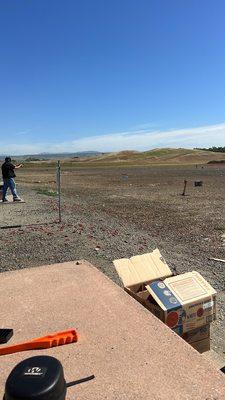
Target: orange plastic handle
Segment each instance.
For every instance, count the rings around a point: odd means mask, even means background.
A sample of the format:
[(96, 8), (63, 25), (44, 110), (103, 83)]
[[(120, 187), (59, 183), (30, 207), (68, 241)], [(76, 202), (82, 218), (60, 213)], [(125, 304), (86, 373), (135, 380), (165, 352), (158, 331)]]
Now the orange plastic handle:
[(79, 341), (78, 340), (78, 335), (76, 330), (74, 329), (64, 331), (55, 333), (42, 337), (38, 338), (22, 343), (10, 346), (0, 347), (0, 356), (3, 355), (10, 354), (18, 352), (23, 351), (38, 349), (43, 349), (62, 345), (71, 343)]

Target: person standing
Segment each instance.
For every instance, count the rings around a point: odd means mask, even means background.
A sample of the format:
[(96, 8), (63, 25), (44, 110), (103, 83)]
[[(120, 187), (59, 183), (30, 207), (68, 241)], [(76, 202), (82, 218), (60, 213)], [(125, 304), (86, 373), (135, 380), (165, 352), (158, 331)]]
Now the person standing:
[(22, 167), (23, 165), (22, 164), (16, 165), (12, 164), (12, 162), (11, 157), (6, 157), (4, 162), (1, 167), (2, 171), (3, 183), (3, 195), (2, 199), (3, 203), (8, 201), (6, 197), (8, 188), (10, 189), (13, 196), (13, 201), (17, 202), (21, 201), (21, 200), (17, 193), (16, 186), (14, 178), (16, 177), (14, 170)]

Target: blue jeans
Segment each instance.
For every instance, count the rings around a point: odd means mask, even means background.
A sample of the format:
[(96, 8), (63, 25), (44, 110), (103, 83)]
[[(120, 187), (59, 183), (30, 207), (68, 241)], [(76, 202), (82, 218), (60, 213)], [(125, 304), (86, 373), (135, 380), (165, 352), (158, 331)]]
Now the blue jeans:
[(8, 178), (10, 179), (3, 179), (4, 184), (3, 187), (3, 195), (2, 199), (5, 200), (8, 188), (10, 188), (12, 194), (14, 199), (17, 198), (18, 198), (17, 192), (16, 190), (16, 186), (15, 182), (13, 178)]

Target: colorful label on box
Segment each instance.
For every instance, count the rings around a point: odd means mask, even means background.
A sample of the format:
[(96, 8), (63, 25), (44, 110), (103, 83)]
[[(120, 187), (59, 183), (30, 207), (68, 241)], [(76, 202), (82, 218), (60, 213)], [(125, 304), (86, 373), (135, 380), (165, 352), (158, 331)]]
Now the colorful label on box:
[[(199, 327), (211, 323), (215, 318), (215, 304), (214, 300), (210, 297), (204, 300), (181, 306), (182, 305), (172, 292), (170, 291), (165, 283), (161, 281), (155, 281), (149, 285), (151, 289), (154, 293), (159, 301), (167, 309), (164, 312), (165, 318), (165, 322), (168, 326), (174, 330), (176, 330), (179, 335)], [(154, 312), (156, 314), (155, 309)]]
[(168, 288), (163, 281), (154, 281), (149, 285), (158, 298), (168, 311), (171, 310), (175, 310), (181, 307), (181, 305), (179, 301), (174, 295)]

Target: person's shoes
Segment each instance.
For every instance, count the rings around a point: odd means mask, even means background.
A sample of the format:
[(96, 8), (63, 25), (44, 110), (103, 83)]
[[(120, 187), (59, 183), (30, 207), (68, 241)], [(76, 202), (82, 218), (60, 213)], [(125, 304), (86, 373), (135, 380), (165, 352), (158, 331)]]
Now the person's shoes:
[(13, 201), (16, 202), (21, 202), (22, 200), (18, 197), (16, 198), (14, 198)]
[(1, 200), (3, 201), (1, 202), (8, 202), (8, 199), (6, 198)]

